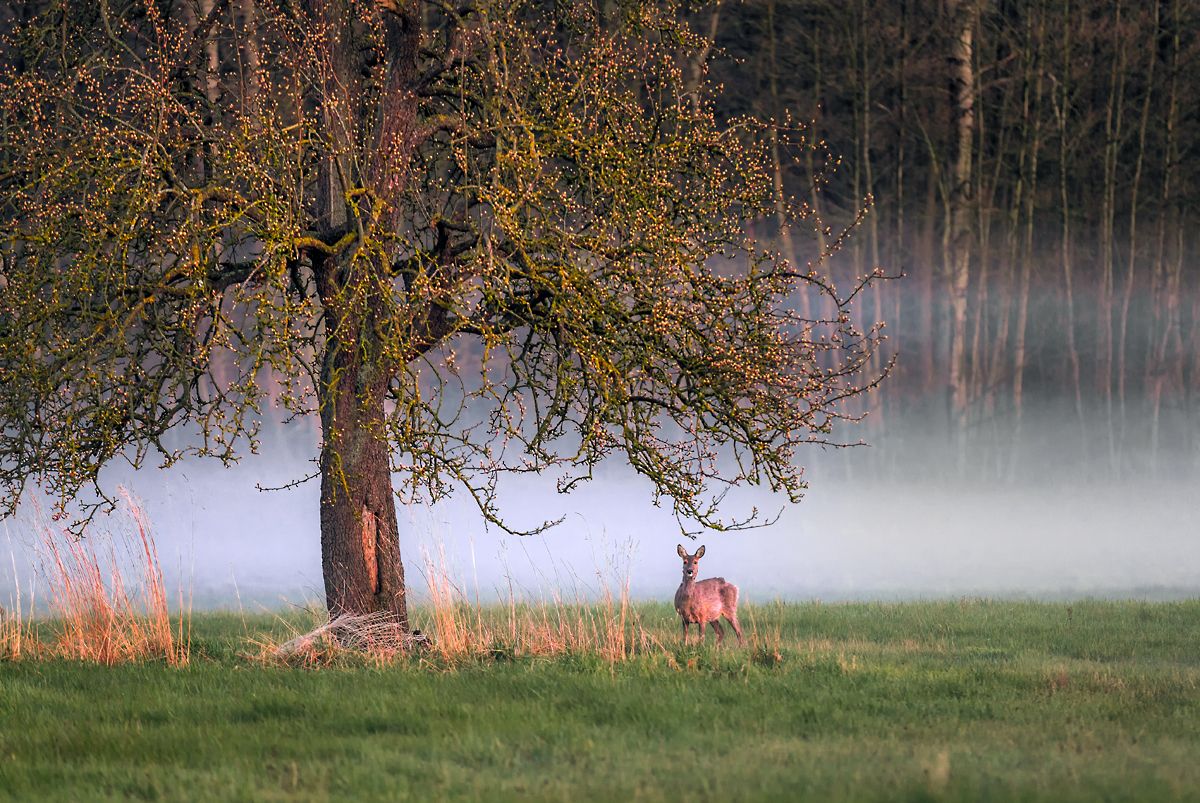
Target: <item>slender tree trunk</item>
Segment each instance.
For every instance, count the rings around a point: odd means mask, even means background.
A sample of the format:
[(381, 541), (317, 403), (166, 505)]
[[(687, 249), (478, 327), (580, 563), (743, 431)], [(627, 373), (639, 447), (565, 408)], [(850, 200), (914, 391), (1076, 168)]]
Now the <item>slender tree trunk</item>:
[[(1024, 54), (1024, 77), (1022, 91), (1022, 142), (1019, 160), (1018, 181), (1010, 213), (1010, 234), (1008, 250), (1011, 260), (1020, 262), (1017, 319), (1014, 339), (1013, 372), (1014, 429), (1012, 457), (1009, 466), (1010, 479), (1014, 477), (1022, 434), (1023, 389), (1029, 290), (1033, 258), (1034, 214), (1038, 160), (1041, 143), (1042, 59), (1043, 53), (1045, 10), (1039, 6), (1035, 12), (1034, 3), (1029, 3)], [(1017, 244), (1022, 204), (1025, 209), (1025, 238), (1023, 251)], [(993, 364), (999, 365), (1002, 340), (998, 336)]]
[[(905, 171), (906, 118), (908, 101), (907, 58), (909, 41), (907, 0), (900, 0), (901, 26), (898, 78), (899, 84), (899, 104), (897, 118), (897, 133), (895, 238), (892, 275), (905, 275), (908, 270), (908, 258), (904, 191)], [(893, 325), (897, 334), (892, 353), (897, 353), (901, 347), (899, 336), (903, 329), (901, 317), (903, 295), (901, 282), (896, 282), (893, 289), (894, 297)], [(897, 404), (891, 405), (892, 415), (896, 415)]]
[(939, 386), (934, 344), (934, 309), (933, 292), (934, 252), (934, 231), (937, 215), (937, 182), (933, 176), (926, 176), (927, 187), (923, 229), (920, 242), (921, 252), (917, 275), (920, 304), (918, 333), (922, 382), (921, 395), (927, 395)]
[[(1178, 84), (1180, 53), (1180, 0), (1174, 0), (1172, 4), (1172, 53), (1171, 80), (1169, 85), (1163, 186), (1154, 269), (1152, 275), (1151, 299), (1152, 303), (1150, 356), (1147, 362), (1146, 380), (1151, 410), (1151, 430), (1150, 437), (1152, 470), (1157, 471), (1160, 434), (1160, 417), (1162, 393), (1167, 369), (1166, 356), (1170, 333), (1170, 303), (1164, 303), (1163, 283), (1167, 222), (1173, 211), (1178, 228), (1178, 210), (1173, 210), (1172, 184), (1177, 168), (1177, 144)], [(1155, 335), (1160, 326), (1164, 329), (1161, 339)]]
[(701, 98), (698, 90), (703, 80), (706, 69), (707, 60), (710, 54), (718, 32), (722, 0), (717, 0), (713, 4), (709, 20), (708, 31), (704, 47), (692, 58), (690, 68), (691, 75), (687, 86), (694, 108), (699, 109), (701, 105)]
[(1180, 210), (1175, 211), (1177, 253), (1172, 265), (1168, 267), (1165, 284), (1165, 324), (1157, 350), (1159, 355), (1159, 368), (1157, 378), (1157, 385), (1152, 415), (1152, 435), (1154, 446), (1152, 450), (1152, 468), (1157, 471), (1159, 430), (1162, 398), (1165, 387), (1180, 393), (1183, 389), (1183, 356), (1180, 313), (1180, 291), (1184, 243), (1182, 214)]
[[(975, 93), (977, 100), (975, 137), (978, 142), (975, 172), (976, 188), (973, 195), (976, 200), (979, 277), (977, 283), (975, 325), (972, 335), (969, 364), (968, 406), (977, 403), (985, 390), (987, 361), (984, 354), (989, 339), (990, 311), (989, 286), (991, 278), (991, 265), (990, 242), (992, 203), (994, 199), (989, 195), (989, 189), (994, 192), (995, 180), (988, 184), (984, 170), (986, 143), (986, 131), (985, 97), (982, 88), (980, 48), (973, 48)], [(997, 175), (1003, 159), (997, 157), (996, 164)], [(1004, 150), (1002, 141), (996, 152), (1003, 155)], [(1004, 123), (1002, 118), (1000, 130), (1003, 137)], [(1002, 105), (1002, 116), (1007, 103)]]
[(259, 73), (261, 66), (261, 52), (258, 33), (258, 14), (255, 0), (239, 0), (239, 25), (241, 32), (239, 39), (241, 45), (239, 56), (240, 81), (244, 113), (251, 117), (258, 117), (258, 97), (260, 88)]
[[(846, 20), (850, 49), (851, 89), (853, 96), (853, 150), (852, 193), (856, 215), (860, 210), (859, 206), (863, 198), (863, 97), (859, 59), (861, 55), (859, 37), (861, 33), (858, 17), (851, 6), (851, 13)], [(861, 237), (851, 237), (852, 287), (862, 281), (864, 269)], [(860, 293), (850, 308), (851, 325), (860, 333), (863, 328), (863, 297)], [(863, 412), (864, 401), (860, 395), (853, 400), (853, 410), (857, 415)], [(845, 460), (848, 481), (853, 479), (853, 463)]]
[[(821, 191), (824, 179), (818, 179), (813, 157), (818, 142), (822, 142), (822, 94), (823, 78), (820, 46), (822, 33), (819, 22), (815, 22), (810, 38), (813, 49), (813, 67), (814, 71), (812, 116), (804, 147), (806, 181), (810, 182), (809, 203), (816, 224), (815, 229), (817, 248), (816, 261), (823, 261), (830, 257), (826, 235), (827, 224), (823, 217)], [(837, 314), (824, 293), (818, 293), (814, 310), (806, 289), (801, 299), (802, 304), (807, 304), (815, 317), (827, 320)]]
[(1126, 431), (1126, 370), (1125, 359), (1129, 309), (1135, 278), (1135, 266), (1137, 251), (1137, 227), (1138, 195), (1146, 143), (1146, 133), (1152, 96), (1154, 70), (1157, 59), (1157, 44), (1159, 24), (1159, 0), (1152, 0), (1153, 7), (1151, 28), (1147, 50), (1149, 54), (1146, 76), (1146, 85), (1138, 137), (1138, 150), (1131, 194), (1128, 268), (1121, 305), (1120, 324), (1118, 343), (1117, 371), (1120, 429), (1120, 442), (1123, 449)]
[(1116, 0), (1113, 31), (1115, 55), (1112, 63), (1110, 89), (1105, 124), (1106, 145), (1105, 149), (1100, 243), (1101, 281), (1099, 290), (1097, 384), (1105, 404), (1106, 426), (1110, 468), (1115, 474), (1118, 470), (1113, 414), (1112, 387), (1114, 340), (1112, 315), (1114, 288), (1114, 257), (1115, 188), (1122, 127), (1126, 70), (1126, 50), (1122, 27), (1122, 0)]
[(973, 38), (979, 6), (972, 0), (955, 0), (946, 4), (952, 18), (952, 38), (950, 48), (951, 97), (953, 102), (953, 135), (957, 139), (951, 174), (950, 237), (951, 259), (948, 286), (951, 317), (951, 332), (949, 376), (952, 418), (958, 433), (960, 471), (965, 468), (965, 453), (968, 395), (966, 364), (967, 298), (971, 242), (970, 219), (971, 187), (971, 152), (975, 122), (974, 116)]
[[(972, 393), (975, 398), (983, 397), (982, 413), (983, 419), (992, 423), (991, 431), (995, 434), (994, 401), (995, 362), (990, 355), (1001, 347), (1000, 339), (990, 348), (992, 307), (996, 306), (997, 336), (1003, 333), (1007, 338), (1011, 255), (1003, 246), (997, 249), (1000, 273), (995, 302), (990, 298), (991, 266), (992, 255), (990, 238), (997, 191), (1000, 184), (1008, 133), (1010, 126), (1010, 105), (1012, 97), (1012, 83), (1005, 87), (1000, 105), (995, 164), (989, 181), (984, 170), (985, 143), (982, 77), (983, 67), (977, 55), (976, 92), (980, 99), (978, 142), (979, 146), (978, 174), (980, 275), (978, 296), (979, 302), (976, 330), (973, 340), (974, 388)], [(1019, 175), (1017, 194), (1022, 179)]]
[[(779, 235), (782, 241), (784, 256), (795, 270), (798, 266), (784, 192), (783, 173), (779, 150), (778, 126), (772, 125), (770, 134), (776, 219)], [(777, 83), (776, 42), (774, 13), (775, 5), (774, 0), (768, 0), (769, 80), (772, 104), (771, 119), (776, 120), (781, 112)], [(811, 320), (810, 301), (807, 287), (802, 283), (800, 289), (801, 313), (805, 320)]]
[(1067, 81), (1071, 68), (1071, 17), (1069, 0), (1063, 0), (1063, 36), (1061, 78), (1056, 93), (1052, 94), (1059, 132), (1059, 184), (1062, 214), (1061, 219), (1060, 256), (1063, 269), (1067, 318), (1066, 325), (1066, 336), (1072, 385), (1085, 465), (1088, 446), (1086, 427), (1082, 404), (1079, 355), (1076, 342), (1070, 221), (1070, 209), (1067, 180), (1068, 156), (1068, 139), (1067, 124), (1070, 112), (1070, 106)]
[(821, 206), (820, 187), (816, 177), (813, 155), (816, 142), (821, 141), (820, 129), (822, 116), (822, 68), (820, 52), (820, 31), (819, 27), (814, 30), (812, 38), (814, 75), (813, 96), (813, 114), (811, 124), (810, 139), (805, 148), (805, 161), (806, 179), (812, 182), (812, 189), (810, 195), (810, 205), (817, 222), (816, 234), (819, 257), (824, 257), (827, 247), (825, 232), (826, 225), (822, 218)]
[[(867, 26), (868, 14), (866, 0), (862, 0), (861, 9), (862, 65), (863, 85), (863, 138), (861, 159), (864, 167), (867, 201), (870, 210), (867, 219), (871, 276), (878, 277), (882, 275), (880, 258), (878, 225), (879, 209), (874, 194), (874, 183), (871, 153), (871, 98), (872, 80), (868, 30)], [(876, 280), (870, 286), (874, 309), (874, 318), (872, 325), (882, 321), (882, 284)], [(876, 392), (870, 395), (871, 408), (876, 417), (875, 423), (880, 424), (879, 418), (882, 411), (884, 389), (882, 385)], [(881, 370), (882, 350), (877, 348), (872, 357), (869, 369), (874, 376)]]
[[(216, 108), (220, 97), (220, 75), (221, 65), (218, 38), (210, 36), (204, 46), (205, 57), (202, 78), (204, 85), (204, 91), (211, 108)], [(201, 19), (207, 18), (212, 12), (215, 5), (215, 0), (200, 0)], [(205, 123), (211, 124), (212, 120)]]

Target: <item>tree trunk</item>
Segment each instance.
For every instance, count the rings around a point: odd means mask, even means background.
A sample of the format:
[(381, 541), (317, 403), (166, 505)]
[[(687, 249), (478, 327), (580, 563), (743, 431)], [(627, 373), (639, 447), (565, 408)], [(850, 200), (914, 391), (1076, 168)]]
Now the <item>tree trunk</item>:
[[(908, 101), (907, 92), (907, 53), (909, 41), (907, 0), (901, 0), (900, 6), (901, 24), (898, 78), (899, 82), (899, 99), (897, 119), (897, 148), (895, 182), (895, 240), (891, 275), (906, 275), (908, 271), (908, 258), (906, 226), (904, 185), (906, 128), (906, 117)], [(894, 307), (892, 317), (897, 336), (890, 352), (895, 355), (901, 346), (899, 334), (902, 330), (902, 283), (897, 282), (893, 289)], [(892, 415), (896, 415), (898, 404), (891, 405)]]
[(1131, 194), (1130, 208), (1128, 269), (1121, 306), (1117, 364), (1118, 395), (1120, 420), (1120, 442), (1123, 449), (1126, 431), (1126, 404), (1125, 389), (1126, 369), (1125, 360), (1129, 309), (1135, 277), (1135, 266), (1137, 250), (1137, 225), (1138, 195), (1146, 143), (1146, 133), (1152, 96), (1154, 68), (1157, 58), (1156, 48), (1159, 24), (1159, 0), (1153, 0), (1152, 24), (1147, 50), (1149, 54), (1145, 92), (1139, 130), (1138, 150)]
[(1054, 105), (1059, 132), (1059, 155), (1061, 204), (1062, 208), (1060, 250), (1065, 286), (1065, 300), (1067, 309), (1066, 336), (1077, 417), (1081, 434), (1081, 444), (1085, 464), (1088, 447), (1087, 431), (1083, 414), (1080, 380), (1080, 365), (1075, 333), (1075, 314), (1071, 252), (1070, 213), (1067, 180), (1067, 123), (1070, 109), (1067, 82), (1071, 67), (1071, 44), (1070, 40), (1071, 22), (1069, 0), (1064, 0), (1063, 16), (1062, 79), (1058, 87), (1058, 93), (1052, 93), (1052, 100), (1058, 95)]
[(708, 22), (708, 34), (704, 41), (704, 46), (691, 58), (690, 69), (690, 79), (686, 87), (687, 92), (691, 99), (694, 109), (699, 110), (702, 104), (699, 89), (706, 71), (707, 60), (710, 54), (718, 32), (721, 7), (721, 0), (717, 0), (713, 5)]
[(1114, 54), (1105, 128), (1106, 144), (1104, 163), (1104, 185), (1101, 220), (1101, 281), (1099, 290), (1097, 384), (1105, 404), (1106, 424), (1110, 469), (1115, 473), (1118, 469), (1113, 417), (1112, 380), (1114, 357), (1114, 337), (1112, 321), (1114, 286), (1114, 248), (1115, 194), (1116, 176), (1121, 137), (1126, 67), (1124, 39), (1121, 32), (1122, 20), (1121, 0), (1117, 0), (1115, 7), (1114, 34)]
[(958, 429), (960, 471), (965, 468), (965, 432), (967, 420), (968, 380), (965, 363), (966, 355), (967, 302), (971, 240), (970, 221), (971, 161), (974, 126), (974, 83), (972, 57), (973, 37), (979, 6), (972, 0), (958, 0), (947, 5), (953, 21), (949, 60), (950, 64), (953, 125), (952, 134), (956, 139), (955, 158), (952, 165), (949, 239), (950, 255), (948, 285), (951, 319), (949, 371), (952, 422)]
[[(779, 149), (778, 125), (772, 125), (770, 133), (775, 211), (779, 237), (781, 238), (785, 257), (794, 270), (799, 270), (784, 191), (783, 172)], [(771, 96), (771, 106), (770, 119), (775, 120), (783, 111), (780, 105), (777, 84), (776, 43), (774, 13), (775, 5), (774, 0), (768, 0), (769, 84)], [(801, 315), (806, 320), (812, 320), (808, 286), (802, 283), (800, 289)]]
[(361, 613), (390, 612), (404, 630), (408, 623), (404, 575), (399, 546), (395, 501), (391, 480), (389, 444), (384, 427), (384, 399), (391, 376), (380, 354), (371, 359), (371, 332), (375, 316), (346, 313), (327, 344), (320, 382), (323, 440), (320, 462), (322, 564), (328, 609), (332, 615), (344, 612)]
[(261, 67), (261, 50), (258, 33), (258, 14), (255, 0), (239, 0), (239, 22), (241, 47), (239, 53), (240, 90), (245, 112), (248, 116), (258, 117), (258, 97), (260, 89), (259, 74)]
[[(390, 384), (405, 357), (412, 358), (438, 341), (436, 313), (414, 315), (413, 354), (388, 358), (380, 340), (381, 322), (394, 318), (391, 277), (386, 263), (393, 255), (356, 256), (353, 249), (345, 256), (312, 255), (312, 268), (324, 319), (324, 339), (317, 392), (322, 430), (320, 466), (322, 567), (329, 614), (386, 613), (405, 630), (408, 620), (384, 403)], [(330, 145), (321, 158), (315, 203), (317, 233), (328, 244), (365, 225), (396, 231), (399, 202), (416, 126), (416, 94), (413, 90), (420, 37), (418, 4), (412, 0), (380, 7), (387, 53), (379, 54), (382, 66), (373, 82), (366, 79), (354, 26), (358, 9), (346, 0), (313, 3), (306, 9), (314, 25), (324, 32), (325, 81), (316, 90)], [(357, 218), (346, 200), (353, 189), (367, 187), (386, 211), (375, 220)]]
[[(1171, 317), (1164, 308), (1163, 285), (1167, 219), (1173, 213), (1178, 227), (1178, 209), (1172, 209), (1172, 183), (1177, 167), (1177, 147), (1178, 83), (1180, 52), (1180, 2), (1176, 0), (1172, 5), (1172, 64), (1166, 123), (1166, 139), (1164, 159), (1164, 174), (1155, 263), (1152, 275), (1151, 301), (1152, 305), (1150, 351), (1146, 372), (1146, 381), (1151, 409), (1151, 467), (1157, 472), (1158, 464), (1159, 430), (1161, 399), (1166, 370), (1166, 356)], [(1156, 334), (1160, 323), (1166, 328), (1160, 342)]]
[(931, 176), (927, 180), (927, 188), (923, 228), (920, 241), (921, 256), (917, 264), (917, 280), (920, 302), (917, 337), (919, 346), (922, 383), (920, 390), (924, 396), (939, 386), (935, 353), (933, 286), (934, 256), (934, 231), (937, 215), (936, 202), (938, 182)]
[(822, 118), (821, 93), (823, 79), (822, 75), (820, 49), (820, 28), (815, 26), (813, 40), (813, 54), (814, 74), (813, 97), (814, 105), (809, 140), (805, 148), (805, 158), (806, 180), (812, 181), (811, 207), (818, 224), (816, 230), (819, 258), (824, 258), (827, 248), (825, 233), (826, 225), (822, 218), (820, 188), (816, 178), (813, 160), (813, 150), (816, 143), (822, 141), (820, 127)]
[[(858, 205), (863, 201), (863, 106), (864, 100), (862, 92), (859, 60), (861, 55), (859, 37), (863, 33), (856, 13), (846, 19), (850, 52), (849, 66), (851, 78), (850, 85), (853, 101), (853, 148), (854, 158), (852, 176), (852, 196), (854, 204), (853, 210), (857, 219), (864, 209)], [(864, 278), (863, 249), (860, 236), (851, 237), (851, 250), (852, 266), (851, 287), (855, 289)], [(863, 297), (860, 293), (855, 299), (849, 311), (851, 324), (856, 331), (863, 332)], [(855, 397), (848, 406), (852, 415), (862, 415), (864, 404), (862, 397)], [(845, 461), (847, 480), (853, 480), (853, 461)]]
[[(882, 275), (879, 246), (878, 219), (879, 214), (874, 193), (874, 180), (871, 156), (871, 64), (869, 46), (869, 35), (867, 27), (868, 15), (866, 0), (862, 0), (860, 17), (862, 44), (863, 94), (863, 125), (862, 162), (864, 167), (866, 198), (869, 208), (867, 220), (871, 266), (871, 275), (876, 278)], [(882, 409), (885, 386), (881, 386), (870, 396), (871, 410), (874, 415), (873, 427), (882, 425)], [(871, 323), (875, 325), (882, 321), (882, 283), (875, 281), (869, 285), (874, 306), (874, 319)], [(869, 368), (872, 375), (878, 375), (881, 370), (883, 357), (882, 349), (876, 349), (872, 355)]]
[[(1022, 98), (1022, 141), (1019, 159), (1018, 181), (1011, 203), (1007, 251), (1010, 263), (1021, 262), (1013, 359), (1013, 380), (1014, 424), (1012, 456), (1009, 465), (1009, 478), (1014, 478), (1022, 433), (1023, 390), (1029, 287), (1034, 256), (1033, 245), (1034, 210), (1041, 128), (1044, 24), (1045, 16), (1044, 9), (1038, 8), (1036, 29), (1034, 23), (1035, 11), (1031, 2), (1028, 9), (1024, 55)], [(996, 350), (993, 356), (993, 383), (998, 372), (1007, 338), (1007, 313), (1002, 333), (997, 336)], [(1023, 250), (1018, 246), (1022, 204), (1025, 208), (1026, 235)]]

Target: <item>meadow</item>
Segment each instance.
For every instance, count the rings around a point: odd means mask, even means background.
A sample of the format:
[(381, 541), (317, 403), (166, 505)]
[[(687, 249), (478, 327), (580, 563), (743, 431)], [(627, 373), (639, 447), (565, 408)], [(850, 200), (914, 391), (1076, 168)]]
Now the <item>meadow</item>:
[(62, 625), (25, 621), (22, 654), (0, 658), (0, 800), (468, 800), (871, 801), (1200, 800), (1200, 601), (1161, 603), (1083, 601), (1070, 604), (977, 600), (829, 604), (782, 602), (741, 606), (747, 645), (683, 644), (676, 613), (664, 602), (589, 605), (439, 605), (416, 610), (414, 619), (434, 636), (429, 649), (369, 656), (330, 647), (280, 656), (274, 648), (312, 625), (311, 614), (198, 613), (172, 623), (174, 656), (103, 662), (66, 657), (50, 648)]

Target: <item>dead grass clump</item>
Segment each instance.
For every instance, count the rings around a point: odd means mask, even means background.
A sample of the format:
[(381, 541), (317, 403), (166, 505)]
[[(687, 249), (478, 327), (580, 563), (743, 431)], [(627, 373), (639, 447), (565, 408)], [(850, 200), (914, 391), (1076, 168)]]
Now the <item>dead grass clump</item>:
[(354, 655), (365, 655), (384, 660), (391, 659), (426, 642), (426, 637), (420, 631), (406, 632), (383, 611), (375, 614), (359, 615), (341, 614), (280, 644), (260, 643), (260, 657), (266, 660), (311, 668), (334, 664)]
[(40, 565), (35, 567), (47, 595), (51, 618), (52, 641), (47, 650), (51, 655), (109, 665), (145, 659), (164, 659), (171, 665), (187, 664), (190, 655), (184, 631), (185, 616), (179, 617), (177, 633), (170, 622), (165, 586), (152, 530), (140, 501), (123, 488), (118, 489), (122, 502), (107, 532), (89, 528), (82, 537), (72, 534), (38, 510), (33, 524), (34, 538), (31, 547)]

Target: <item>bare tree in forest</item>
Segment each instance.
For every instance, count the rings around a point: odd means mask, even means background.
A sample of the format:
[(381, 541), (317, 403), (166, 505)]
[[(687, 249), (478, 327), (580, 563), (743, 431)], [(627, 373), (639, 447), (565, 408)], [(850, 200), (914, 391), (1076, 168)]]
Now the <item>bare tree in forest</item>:
[(1162, 395), (1168, 372), (1167, 357), (1179, 309), (1179, 284), (1165, 267), (1168, 219), (1172, 218), (1181, 241), (1182, 237), (1179, 202), (1173, 191), (1178, 180), (1179, 162), (1178, 132), (1179, 120), (1179, 88), (1181, 45), (1182, 0), (1172, 0), (1171, 19), (1171, 50), (1170, 79), (1167, 97), (1166, 132), (1164, 153), (1163, 182), (1154, 268), (1152, 274), (1151, 296), (1154, 305), (1150, 333), (1150, 351), (1145, 378), (1151, 411), (1151, 464), (1157, 467), (1159, 450)]
[[(1184, 0), (1137, 5), (1125, 0), (901, 3), (867, 0), (832, 5), (826, 0), (775, 0), (769, 10), (765, 3), (723, 5), (722, 47), (741, 58), (717, 63), (714, 78), (731, 89), (727, 108), (739, 111), (767, 93), (761, 67), (770, 48), (777, 54), (779, 103), (809, 109), (816, 94), (824, 114), (815, 140), (846, 159), (826, 163), (823, 208), (833, 224), (849, 221), (869, 193), (883, 218), (870, 217), (853, 251), (837, 259), (838, 268), (870, 274), (876, 242), (881, 265), (898, 257), (913, 281), (893, 283), (915, 314), (900, 319), (887, 294), (889, 328), (902, 347), (901, 375), (888, 385), (889, 410), (929, 411), (932, 394), (945, 393), (952, 431), (973, 433), (967, 444), (982, 457), (984, 427), (1002, 438), (1030, 436), (1018, 423), (1033, 403), (1059, 403), (1078, 422), (1071, 452), (1087, 470), (1116, 476), (1138, 465), (1120, 445), (1157, 437), (1159, 422), (1181, 425), (1171, 395), (1200, 384), (1200, 303), (1194, 278), (1195, 242), (1182, 222), (1191, 212), (1200, 163), (1186, 143), (1195, 141), (1197, 82), (1196, 2)], [(810, 169), (780, 172), (783, 197), (808, 191)], [(1086, 458), (1103, 454), (1090, 443), (1103, 430), (1112, 437), (1103, 466)], [(1173, 438), (1172, 449), (1194, 450), (1193, 424)], [(773, 41), (759, 33), (772, 12), (779, 28)], [(1175, 57), (1171, 26), (1183, 31)], [(883, 222), (874, 241), (869, 226), (876, 219)], [(889, 125), (878, 126), (880, 110), (890, 115)]]
[(1111, 468), (1116, 469), (1116, 447), (1112, 405), (1113, 343), (1112, 306), (1114, 291), (1114, 248), (1115, 189), (1117, 179), (1118, 157), (1122, 143), (1123, 129), (1124, 95), (1127, 73), (1127, 51), (1122, 14), (1122, 0), (1115, 1), (1113, 26), (1113, 53), (1108, 103), (1106, 108), (1100, 243), (1100, 258), (1101, 276), (1099, 292), (1097, 365), (1096, 372), (1098, 389), (1105, 404), (1107, 440)]
[[(799, 500), (803, 486), (794, 448), (826, 438), (844, 400), (875, 382), (862, 374), (878, 338), (852, 331), (843, 300), (827, 282), (742, 242), (742, 221), (778, 212), (769, 158), (756, 122), (717, 126), (706, 86), (690, 86), (684, 67), (710, 43), (688, 30), (670, 4), (620, 4), (602, 21), (594, 3), (487, 2), (204, 0), (199, 9), (133, 0), (60, 0), (16, 32), (21, 50), (0, 75), (0, 271), (0, 481), (9, 514), (34, 482), (54, 496), (61, 514), (94, 512), (107, 504), (97, 473), (113, 458), (171, 464), (191, 453), (230, 460), (256, 433), (267, 381), (280, 383), (277, 399), (290, 413), (320, 417), (321, 542), (329, 611), (383, 612), (408, 625), (395, 500), (469, 492), (489, 521), (506, 528), (493, 496), (499, 474), (555, 469), (564, 492), (590, 477), (598, 460), (619, 452), (670, 501), (681, 520), (724, 529), (749, 524), (720, 518), (720, 488), (728, 483), (759, 482)], [(819, 325), (790, 312), (788, 297), (801, 284), (824, 294), (838, 314)]]
[(1066, 337), (1077, 419), (1081, 429), (1081, 444), (1086, 451), (1087, 444), (1082, 401), (1079, 353), (1076, 342), (1075, 309), (1073, 275), (1070, 199), (1068, 191), (1068, 122), (1071, 116), (1070, 95), (1068, 89), (1072, 68), (1071, 19), (1070, 0), (1063, 0), (1060, 79), (1055, 82), (1055, 90), (1053, 94), (1055, 116), (1058, 129), (1059, 159), (1059, 182), (1061, 213), (1061, 224), (1059, 242), (1060, 257), (1064, 278), (1066, 313)]
[(971, 247), (971, 165), (974, 124), (975, 83), (973, 72), (972, 44), (979, 13), (979, 0), (952, 0), (946, 4), (949, 21), (949, 55), (954, 147), (950, 168), (949, 241), (948, 287), (951, 318), (951, 336), (949, 366), (952, 419), (959, 432), (960, 446), (964, 445), (968, 398), (968, 378), (966, 362), (967, 298)]
[[(1024, 249), (1018, 254), (1021, 265), (1017, 304), (1017, 319), (1014, 343), (1013, 374), (1013, 395), (1015, 418), (1014, 446), (1018, 446), (1022, 427), (1023, 397), (1030, 283), (1034, 258), (1034, 222), (1038, 161), (1041, 144), (1043, 73), (1045, 67), (1043, 60), (1046, 9), (1044, 2), (1028, 3), (1023, 60), (1021, 147), (1018, 171), (1018, 180), (1012, 204), (1009, 251), (1013, 259), (1018, 259), (1017, 246), (1021, 209), (1024, 203), (1025, 225)], [(1010, 473), (1015, 470), (1016, 459), (1010, 463)]]
[(1129, 310), (1135, 279), (1135, 267), (1137, 255), (1137, 220), (1140, 185), (1146, 148), (1146, 138), (1151, 102), (1154, 96), (1153, 85), (1155, 66), (1158, 60), (1157, 46), (1160, 14), (1158, 0), (1153, 0), (1147, 47), (1147, 68), (1144, 74), (1145, 86), (1138, 135), (1138, 148), (1131, 191), (1129, 221), (1129, 252), (1126, 279), (1122, 296), (1117, 361), (1118, 396), (1120, 411), (1120, 439), (1123, 447), (1126, 431), (1126, 350), (1128, 335)]

